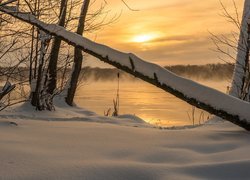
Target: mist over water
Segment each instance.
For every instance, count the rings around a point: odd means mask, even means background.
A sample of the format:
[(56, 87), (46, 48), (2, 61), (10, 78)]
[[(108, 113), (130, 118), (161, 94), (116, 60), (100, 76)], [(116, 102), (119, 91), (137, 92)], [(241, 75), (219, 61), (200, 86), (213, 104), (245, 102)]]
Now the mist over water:
[[(193, 109), (193, 107), (170, 94), (154, 86), (140, 80), (122, 80), (120, 83), (120, 114), (133, 114), (140, 117), (148, 122), (153, 124), (157, 124), (163, 126), (176, 126), (189, 125), (193, 124), (193, 116), (196, 124), (202, 123), (207, 120), (209, 114), (198, 109), (197, 108)], [(111, 114), (113, 111), (113, 101), (116, 97), (117, 87), (117, 81), (93, 81), (89, 80), (89, 82), (80, 87), (77, 93), (76, 102), (79, 106), (84, 107), (93, 111), (101, 115), (104, 115), (104, 111), (106, 111), (111, 107)], [(226, 92), (228, 82), (224, 80), (222, 81), (215, 81), (199, 80), (199, 82), (210, 87), (217, 89), (223, 92)]]
[[(189, 125), (193, 124), (193, 118), (196, 124), (202, 123), (208, 118), (209, 114), (191, 106), (168, 93), (154, 86), (140, 80), (128, 74), (117, 69), (107, 69), (86, 67), (82, 71), (81, 78), (82, 82), (79, 87), (74, 101), (81, 107), (86, 108), (99, 114), (100, 115), (104, 115), (104, 111), (111, 109), (111, 115), (113, 111), (113, 101), (116, 97), (117, 89), (117, 73), (119, 73), (120, 85), (120, 105), (119, 114), (133, 114), (140, 117), (150, 123), (154, 124), (158, 124), (162, 126), (176, 126)], [(182, 65), (165, 67), (178, 75), (197, 81), (200, 83), (219, 90), (226, 93), (233, 71), (233, 66), (226, 64), (211, 64), (209, 65), (187, 65), (189, 66)], [(22, 99), (28, 99), (30, 87), (26, 85), (23, 90), (18, 88), (11, 94), (11, 98), (20, 101), (20, 93), (25, 92), (26, 96), (21, 98)], [(24, 78), (28, 79), (28, 69), (24, 69)], [(68, 70), (66, 78), (70, 76), (70, 70)], [(59, 73), (58, 76), (60, 80), (62, 74)], [(1, 83), (6, 83), (3, 79)]]

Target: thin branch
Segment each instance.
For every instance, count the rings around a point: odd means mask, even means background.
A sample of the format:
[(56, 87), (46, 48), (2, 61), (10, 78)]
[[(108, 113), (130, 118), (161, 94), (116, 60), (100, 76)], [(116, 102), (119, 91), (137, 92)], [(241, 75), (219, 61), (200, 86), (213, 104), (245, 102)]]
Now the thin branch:
[(123, 3), (129, 10), (134, 11), (140, 11), (138, 9), (134, 9), (129, 6), (125, 1), (126, 0), (121, 0)]
[(8, 4), (18, 1), (16, 0), (8, 0), (8, 1), (1, 3), (0, 6), (8, 5)]

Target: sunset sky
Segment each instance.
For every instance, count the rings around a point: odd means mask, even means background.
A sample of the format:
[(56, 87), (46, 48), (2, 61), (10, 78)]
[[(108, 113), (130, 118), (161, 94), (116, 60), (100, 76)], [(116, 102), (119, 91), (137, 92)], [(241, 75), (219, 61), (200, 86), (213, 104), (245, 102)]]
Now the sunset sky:
[[(222, 15), (222, 9), (219, 0), (211, 0), (207, 1), (195, 0), (135, 0), (125, 0), (130, 7), (140, 11), (131, 11), (123, 4), (121, 0), (107, 0), (107, 9), (110, 10), (110, 16), (122, 12), (121, 16), (118, 21), (107, 26), (94, 34), (89, 34), (88, 37), (95, 40), (97, 42), (102, 43), (125, 52), (131, 52), (149, 61), (162, 65), (189, 64), (202, 64), (222, 62), (217, 56), (219, 55), (212, 51), (215, 47), (210, 39), (211, 36), (209, 32), (216, 34), (229, 34), (236, 29)], [(233, 5), (231, 0), (221, 0), (228, 10), (234, 14)], [(90, 58), (85, 65), (100, 66), (104, 66), (91, 58)], [(236, 3), (241, 16), (243, 0), (236, 0)], [(99, 5), (103, 0), (98, 0), (92, 8)]]

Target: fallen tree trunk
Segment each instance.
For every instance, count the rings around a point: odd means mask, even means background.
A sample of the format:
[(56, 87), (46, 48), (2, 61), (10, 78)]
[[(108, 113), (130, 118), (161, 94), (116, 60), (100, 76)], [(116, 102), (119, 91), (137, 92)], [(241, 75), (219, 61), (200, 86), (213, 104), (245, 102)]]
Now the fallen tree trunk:
[(59, 37), (71, 45), (78, 48), (91, 55), (101, 60), (139, 78), (156, 86), (168, 92), (194, 106), (231, 122), (249, 131), (250, 131), (250, 104), (234, 97), (230, 96), (208, 87), (199, 84), (191, 80), (180, 77), (161, 67), (155, 64), (147, 62), (130, 53), (124, 53), (113, 49), (107, 46), (100, 44), (94, 42), (77, 34), (70, 32), (59, 26), (54, 24), (47, 24), (37, 19), (30, 14), (18, 12), (11, 8), (7, 7), (0, 7), (0, 11), (1, 11), (37, 27), (50, 34)]

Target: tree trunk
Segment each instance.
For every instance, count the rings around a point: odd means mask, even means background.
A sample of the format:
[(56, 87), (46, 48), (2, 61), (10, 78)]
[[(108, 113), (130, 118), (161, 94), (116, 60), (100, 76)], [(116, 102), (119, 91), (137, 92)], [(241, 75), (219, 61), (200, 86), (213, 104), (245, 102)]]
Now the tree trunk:
[[(37, 67), (39, 63), (38, 64), (39, 48), (39, 29), (33, 26), (34, 32), (32, 32), (32, 40), (35, 45), (34, 49), (35, 53), (34, 55), (34, 59), (33, 61), (33, 55), (29, 58), (32, 58), (32, 59), (30, 59), (30, 78), (31, 95), (30, 93), (31, 104), (34, 106), (36, 106), (37, 102), (37, 92), (35, 92), (36, 82), (34, 81), (37, 81)], [(38, 20), (40, 16), (40, 0), (35, 0), (34, 5), (34, 14), (33, 14)], [(34, 66), (33, 68), (33, 64), (34, 62)], [(35, 35), (36, 33), (36, 37)], [(33, 73), (33, 77), (32, 75)]]
[(44, 63), (45, 53), (46, 55), (47, 34), (41, 31), (40, 34), (41, 43), (39, 61), (38, 69), (38, 73), (37, 78), (35, 84), (35, 89), (33, 93), (33, 98), (32, 96), (31, 104), (37, 108), (37, 110), (44, 110), (42, 93), (43, 89), (44, 77), (45, 79), (44, 74), (43, 72), (45, 68), (44, 67)]
[[(240, 31), (240, 34), (238, 42), (238, 50), (237, 54), (235, 67), (233, 76), (232, 81), (231, 88), (229, 94), (238, 98), (243, 99), (244, 97), (244, 84), (246, 83), (246, 79), (248, 75), (249, 57), (248, 37), (248, 20), (250, 16), (250, 0), (245, 0), (243, 13)], [(247, 93), (249, 97), (249, 90)]]
[(29, 59), (30, 57), (29, 61), (30, 59), (29, 66), (29, 83), (31, 86), (31, 84), (33, 77), (33, 72), (32, 74), (33, 70), (33, 55), (34, 47), (35, 33), (35, 28), (36, 27), (32, 26), (32, 37), (31, 44), (30, 55)]
[(1, 11), (37, 27), (52, 35), (59, 37), (71, 45), (79, 48), (83, 51), (103, 61), (139, 78), (156, 86), (168, 92), (194, 106), (231, 122), (249, 131), (250, 131), (250, 118), (249, 103), (233, 97), (208, 87), (199, 84), (191, 80), (180, 77), (157, 65), (143, 60), (130, 53), (124, 53), (116, 50), (104, 45), (96, 43), (88, 39), (68, 31), (61, 27), (53, 24), (47, 24), (26, 13), (16, 12), (13, 8), (5, 7), (0, 7), (0, 11)]
[[(68, 89), (67, 95), (65, 100), (68, 105), (72, 106), (75, 94), (80, 73), (81, 73), (83, 57), (82, 52), (82, 50), (76, 47), (75, 46), (74, 53), (74, 61), (73, 70)], [(90, 1), (91, 0), (84, 0), (83, 4), (82, 5), (80, 16), (78, 24), (77, 32), (76, 33), (80, 35), (83, 35), (85, 24), (86, 17)]]
[[(49, 61), (47, 79), (46, 85), (47, 87), (47, 93), (48, 93), (53, 96), (53, 94), (56, 88), (57, 84), (57, 70), (58, 58), (61, 45), (61, 39), (57, 37), (55, 37), (55, 38), (52, 45)], [(60, 11), (60, 13), (58, 25), (63, 27), (65, 26), (67, 7), (67, 0), (61, 0)]]

